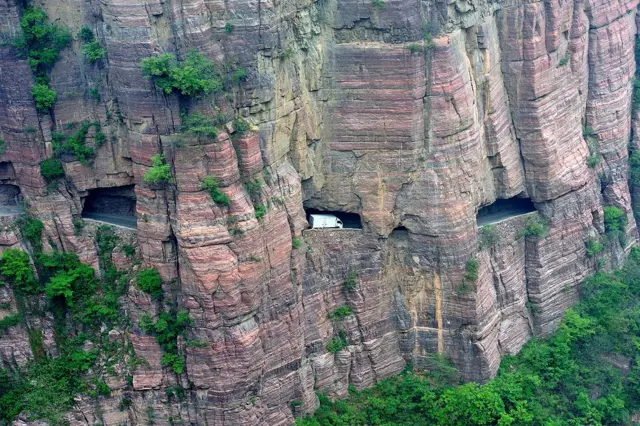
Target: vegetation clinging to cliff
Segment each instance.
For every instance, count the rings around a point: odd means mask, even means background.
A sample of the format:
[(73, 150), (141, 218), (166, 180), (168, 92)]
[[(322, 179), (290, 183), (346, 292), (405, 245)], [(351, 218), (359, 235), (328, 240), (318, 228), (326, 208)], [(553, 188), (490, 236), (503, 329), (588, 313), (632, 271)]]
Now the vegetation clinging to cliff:
[(567, 313), (557, 332), (547, 340), (533, 340), (526, 345), (518, 356), (507, 356), (503, 361), (498, 376), (487, 384), (459, 383), (454, 373), (437, 368), (430, 374), (415, 372), (409, 368), (405, 373), (380, 382), (373, 388), (361, 392), (351, 389), (348, 400), (333, 402), (320, 394), (321, 406), (314, 416), (296, 420), (299, 426), (357, 425), (412, 425), (423, 424), (457, 426), (486, 425), (579, 425), (630, 424), (631, 413), (640, 408), (640, 356), (638, 352), (640, 325), (640, 248), (634, 248), (624, 269), (610, 274), (598, 273), (585, 281), (580, 288), (582, 301)]
[(60, 51), (71, 44), (71, 34), (65, 29), (48, 21), (47, 15), (42, 8), (34, 6), (28, 6), (23, 13), (20, 24), (22, 32), (22, 37), (16, 40), (15, 45), (27, 58), (29, 64), (35, 76), (35, 83), (31, 91), (38, 110), (44, 113), (56, 103), (56, 92), (48, 87), (48, 73), (60, 56)]
[(166, 163), (163, 154), (156, 154), (151, 157), (152, 165), (143, 176), (143, 181), (148, 184), (165, 184), (171, 181), (170, 166)]
[(183, 61), (178, 62), (173, 54), (167, 53), (145, 58), (140, 62), (144, 74), (153, 81), (155, 85), (165, 93), (170, 94), (175, 90), (186, 96), (197, 96), (203, 94), (215, 93), (223, 90), (223, 81), (221, 75), (217, 72), (213, 63), (197, 51), (191, 50)]

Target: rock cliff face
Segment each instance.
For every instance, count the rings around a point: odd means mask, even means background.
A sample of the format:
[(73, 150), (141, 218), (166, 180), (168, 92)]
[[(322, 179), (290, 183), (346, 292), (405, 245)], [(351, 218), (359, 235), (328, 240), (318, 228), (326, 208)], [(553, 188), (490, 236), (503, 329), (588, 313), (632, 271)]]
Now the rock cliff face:
[[(143, 313), (158, 314), (154, 301), (131, 285), (125, 305), (133, 326), (116, 332), (148, 363), (138, 367), (131, 382), (112, 380), (112, 396), (93, 401), (79, 398), (71, 424), (142, 424), (152, 411), (154, 424), (244, 425), (284, 425), (317, 408), (316, 390), (338, 397), (346, 394), (349, 383), (361, 389), (402, 370), (408, 361), (427, 370), (435, 353), (449, 356), (465, 379), (483, 381), (496, 373), (502, 355), (517, 352), (530, 337), (548, 335), (577, 296), (576, 285), (597, 267), (617, 267), (637, 235), (628, 182), (628, 148), (640, 148), (637, 113), (632, 112), (637, 0), (494, 1), (488, 0), (286, 0), (36, 0), (53, 20), (75, 32), (87, 24), (107, 51), (105, 59), (92, 66), (82, 57), (80, 42), (63, 51), (51, 74), (51, 86), (59, 96), (49, 114), (37, 113), (31, 94), (33, 78), (27, 61), (8, 43), (0, 44), (0, 135), (7, 147), (0, 158), (3, 184), (17, 185), (31, 212), (45, 223), (45, 244), (78, 253), (83, 261), (98, 266), (92, 224), (79, 233), (73, 228), (91, 189), (135, 186), (138, 230), (118, 229), (137, 248), (142, 264), (159, 269), (165, 290), (193, 319), (186, 338), (208, 342), (203, 348), (180, 344), (188, 362), (180, 376), (161, 366), (162, 348), (135, 325)], [(157, 91), (139, 68), (141, 58), (166, 51), (181, 57), (194, 48), (216, 62), (237, 64), (246, 70), (246, 79), (226, 95), (192, 101), (191, 108), (209, 116), (244, 117), (252, 128), (241, 135), (230, 125), (214, 139), (180, 136), (182, 98)], [(89, 167), (71, 158), (64, 161), (65, 179), (52, 188), (40, 175), (39, 163), (51, 153), (52, 133), (74, 122), (100, 122), (107, 140)], [(475, 222), (478, 211), (499, 199), (530, 198), (538, 212), (506, 219), (481, 231)], [(364, 229), (308, 230), (304, 208), (359, 214)], [(624, 238), (610, 239), (598, 259), (586, 254), (586, 241), (606, 240), (603, 206), (616, 206), (628, 216)], [(0, 335), (0, 358), (6, 365), (23, 364), (32, 356), (24, 325)], [(0, 32), (5, 41), (20, 34), (21, 0), (0, 0)], [(142, 179), (155, 153), (164, 153), (176, 181), (163, 187), (145, 184)], [(215, 205), (200, 182), (211, 174), (231, 200), (229, 208)], [(3, 218), (2, 248), (22, 245), (8, 218)], [(171, 400), (163, 390), (176, 384), (188, 389), (183, 401)], [(340, 334), (349, 345), (335, 353), (327, 351), (327, 343)], [(0, 302), (13, 307), (11, 290), (0, 286)], [(353, 314), (329, 320), (329, 314), (345, 304)], [(117, 410), (123, 394), (133, 402), (125, 411)], [(259, 220), (254, 205), (268, 206)], [(264, 185), (247, 190), (248, 182), (264, 181)]]

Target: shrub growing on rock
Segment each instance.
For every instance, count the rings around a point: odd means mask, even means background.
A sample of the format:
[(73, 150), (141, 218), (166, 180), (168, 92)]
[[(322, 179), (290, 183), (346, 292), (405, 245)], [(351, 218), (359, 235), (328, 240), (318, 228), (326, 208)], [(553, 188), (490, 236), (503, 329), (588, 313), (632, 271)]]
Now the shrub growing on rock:
[(143, 176), (143, 181), (148, 184), (165, 184), (171, 181), (170, 166), (166, 163), (163, 154), (155, 154), (151, 159), (152, 165)]
[(219, 183), (217, 179), (212, 176), (207, 176), (203, 178), (202, 189), (206, 190), (210, 193), (211, 197), (215, 204), (222, 206), (227, 206), (227, 207), (231, 205), (231, 201), (228, 195), (221, 191), (219, 187)]
[(62, 164), (60, 160), (56, 158), (47, 158), (40, 163), (40, 172), (43, 178), (49, 182), (59, 178), (64, 177), (65, 173)]
[(182, 114), (181, 117), (182, 122), (180, 130), (190, 135), (214, 138), (218, 135), (218, 131), (213, 121), (206, 117), (198, 113), (193, 113), (189, 114)]
[(98, 40), (93, 40), (85, 45), (82, 51), (84, 56), (88, 59), (90, 63), (94, 63), (104, 58), (106, 53), (107, 52), (103, 49)]
[(32, 85), (32, 95), (36, 105), (36, 109), (41, 112), (46, 112), (55, 105), (56, 100), (57, 96), (56, 92), (48, 87), (48, 85), (40, 83)]
[(174, 90), (185, 96), (195, 96), (218, 92), (223, 89), (223, 82), (213, 63), (197, 51), (191, 50), (184, 61), (178, 62), (172, 54), (167, 53), (143, 59), (141, 65), (144, 74), (153, 81), (156, 86), (166, 94), (171, 94)]
[(339, 331), (338, 334), (333, 337), (327, 344), (326, 348), (328, 352), (332, 353), (336, 353), (347, 347), (348, 343), (346, 335), (344, 331)]
[(493, 225), (486, 225), (481, 228), (480, 243), (480, 248), (488, 248), (493, 247), (500, 241), (500, 236), (497, 228)]
[(139, 289), (155, 298), (159, 298), (163, 295), (161, 278), (156, 268), (150, 268), (148, 269), (142, 269), (138, 272), (137, 276), (136, 283)]

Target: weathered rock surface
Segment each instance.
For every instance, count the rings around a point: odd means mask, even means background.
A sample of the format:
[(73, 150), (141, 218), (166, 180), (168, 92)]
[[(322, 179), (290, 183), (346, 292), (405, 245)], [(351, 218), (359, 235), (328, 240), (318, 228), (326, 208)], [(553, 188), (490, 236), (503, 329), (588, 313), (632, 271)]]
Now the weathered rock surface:
[[(617, 267), (637, 235), (630, 192), (638, 199), (639, 188), (628, 189), (628, 146), (639, 148), (638, 113), (632, 113), (637, 0), (501, 1), (449, 1), (387, 0), (383, 9), (367, 1), (241, 1), (41, 0), (50, 17), (75, 33), (87, 24), (108, 52), (106, 58), (93, 66), (85, 62), (78, 42), (64, 52), (50, 76), (59, 98), (51, 114), (37, 113), (30, 93), (32, 78), (28, 64), (9, 44), (0, 43), (0, 136), (7, 144), (0, 158), (0, 183), (18, 186), (32, 213), (45, 223), (44, 245), (75, 252), (96, 267), (95, 224), (78, 233), (74, 226), (90, 189), (135, 186), (137, 231), (118, 228), (123, 240), (134, 245), (143, 264), (160, 270), (166, 296), (188, 311), (193, 322), (185, 339), (207, 342), (206, 347), (180, 346), (188, 361), (181, 376), (161, 366), (162, 348), (135, 325), (143, 313), (158, 314), (156, 302), (131, 286), (125, 308), (134, 325), (121, 335), (148, 364), (138, 367), (129, 385), (121, 378), (112, 383), (113, 395), (95, 404), (80, 397), (71, 424), (142, 424), (152, 411), (154, 424), (167, 425), (179, 418), (190, 424), (227, 425), (286, 424), (317, 407), (315, 389), (336, 397), (344, 396), (350, 383), (361, 389), (402, 370), (407, 360), (425, 369), (434, 353), (448, 355), (466, 379), (482, 381), (496, 373), (502, 355), (515, 353), (530, 337), (550, 334), (576, 298), (578, 282), (595, 270), (598, 260), (586, 256), (585, 241), (604, 239), (603, 205), (617, 206), (629, 216), (624, 239), (609, 241), (599, 263)], [(191, 101), (156, 91), (139, 67), (141, 58), (165, 51), (181, 56), (196, 48), (213, 60), (244, 67), (247, 79), (220, 95)], [(39, 172), (39, 162), (51, 154), (52, 132), (81, 121), (100, 121), (107, 140), (90, 166), (66, 159), (66, 179), (49, 188)], [(182, 107), (210, 116), (245, 117), (252, 129), (241, 135), (230, 125), (214, 139), (179, 135)], [(538, 212), (493, 224), (494, 242), (487, 244), (475, 223), (479, 208), (515, 196), (532, 199)], [(360, 215), (364, 229), (309, 230), (303, 207)], [(0, 334), (1, 365), (23, 364), (32, 356), (25, 325)], [(4, 41), (19, 35), (20, 3), (16, 0), (0, 0), (0, 36)], [(167, 186), (147, 185), (142, 179), (155, 153), (164, 153), (176, 180)], [(232, 205), (216, 206), (202, 186), (204, 176), (215, 176)], [(1, 219), (0, 248), (21, 246), (10, 217)], [(0, 318), (16, 310), (11, 290), (0, 286)], [(178, 384), (188, 389), (184, 401), (169, 399), (163, 389)], [(325, 347), (342, 330), (348, 346), (334, 354)], [(478, 260), (477, 280), (463, 282), (469, 259)], [(328, 319), (333, 310), (346, 304), (354, 313), (341, 319)], [(542, 235), (522, 234), (535, 221), (544, 223)], [(55, 350), (50, 326), (44, 323), (47, 350)], [(133, 402), (126, 412), (117, 410), (123, 394)], [(343, 288), (351, 273), (358, 273), (353, 288)], [(600, 158), (592, 169), (586, 161), (593, 156)]]

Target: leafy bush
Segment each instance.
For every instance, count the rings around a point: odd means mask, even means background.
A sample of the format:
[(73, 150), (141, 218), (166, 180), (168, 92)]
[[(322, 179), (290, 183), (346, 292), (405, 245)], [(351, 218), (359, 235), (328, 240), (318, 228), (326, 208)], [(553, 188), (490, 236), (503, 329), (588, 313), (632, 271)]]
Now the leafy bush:
[(37, 83), (32, 86), (32, 95), (34, 99), (37, 110), (41, 112), (45, 112), (55, 105), (56, 100), (57, 96), (56, 92), (48, 87), (48, 85), (41, 83)]
[(93, 31), (88, 27), (87, 26), (83, 26), (79, 31), (76, 37), (86, 43), (92, 42), (95, 38)]
[(421, 45), (416, 43), (411, 43), (406, 46), (407, 50), (412, 54), (415, 54), (420, 52), (423, 50)]
[(179, 374), (183, 371), (185, 363), (184, 358), (178, 354), (177, 338), (186, 332), (187, 327), (192, 324), (187, 311), (172, 311), (161, 313), (155, 322), (146, 314), (141, 317), (139, 324), (140, 328), (146, 333), (154, 335), (157, 342), (164, 351), (161, 361), (161, 365), (169, 367), (175, 372)]
[(542, 218), (537, 220), (528, 220), (526, 224), (525, 223), (525, 228), (521, 230), (516, 234), (516, 238), (519, 239), (523, 237), (531, 236), (535, 236), (541, 238), (545, 236), (548, 230), (548, 225)]
[(232, 24), (227, 22), (225, 25), (224, 29), (226, 34), (230, 34), (231, 33), (233, 29), (233, 25)]
[(610, 233), (620, 232), (624, 231), (627, 223), (626, 215), (624, 211), (616, 207), (610, 206), (606, 206), (603, 208), (604, 214), (604, 220), (605, 232)]
[(143, 181), (148, 184), (165, 184), (171, 181), (170, 165), (166, 164), (163, 154), (155, 154), (151, 159), (152, 165), (143, 176)]
[(131, 258), (135, 257), (136, 252), (135, 248), (131, 245), (123, 245), (122, 248), (123, 253), (128, 257)]
[(64, 169), (60, 160), (56, 158), (47, 158), (40, 163), (40, 172), (42, 177), (49, 182), (54, 180), (65, 176)]
[(80, 129), (70, 136), (59, 133), (53, 133), (52, 144), (55, 156), (59, 157), (63, 155), (72, 155), (81, 163), (86, 165), (96, 156), (95, 151), (90, 147), (85, 145), (87, 136), (90, 129), (94, 127), (96, 134), (96, 145), (99, 146), (104, 143), (105, 136), (101, 131), (101, 126), (99, 122), (84, 122)]
[(22, 215), (16, 222), (23, 238), (27, 240), (31, 245), (35, 252), (40, 252), (42, 249), (42, 232), (44, 229), (44, 224), (38, 219), (29, 215)]
[(337, 335), (336, 335), (327, 343), (326, 348), (328, 352), (332, 353), (336, 353), (347, 347), (348, 343), (346, 335), (344, 331), (339, 331)]
[(261, 193), (261, 189), (264, 185), (264, 181), (259, 179), (255, 179), (246, 183), (246, 187), (249, 193), (250, 197), (254, 200), (259, 199)]
[(384, 0), (371, 0), (371, 2), (374, 8), (377, 9), (381, 9), (387, 6)]
[(602, 243), (597, 240), (591, 239), (589, 239), (586, 243), (586, 255), (589, 257), (593, 257), (597, 255), (599, 253), (603, 251), (604, 247)]
[(203, 182), (202, 189), (209, 191), (211, 197), (215, 204), (222, 206), (227, 206), (227, 207), (231, 205), (231, 201), (228, 195), (223, 192), (219, 189), (219, 182), (215, 177), (211, 176), (207, 176), (203, 178)]
[(500, 240), (500, 236), (497, 228), (493, 225), (486, 225), (481, 228), (480, 241), (480, 248), (487, 248), (494, 247)]
[(238, 134), (242, 134), (246, 132), (250, 129), (250, 127), (247, 121), (241, 118), (236, 118), (233, 122), (233, 126), (235, 130)]
[(456, 290), (457, 293), (461, 295), (469, 293), (472, 289), (472, 285), (476, 282), (478, 278), (479, 266), (479, 262), (476, 258), (471, 258), (466, 261), (465, 267), (465, 271), (463, 279), (461, 283)]
[(198, 113), (192, 113), (190, 114), (182, 114), (181, 117), (182, 122), (181, 125), (181, 131), (195, 136), (200, 136), (214, 138), (219, 134), (214, 122)]
[(22, 316), (19, 312), (15, 314), (6, 316), (1, 319), (0, 320), (0, 336), (2, 335), (2, 331), (8, 328), (13, 327), (20, 324), (22, 321)]
[(84, 56), (88, 59), (90, 63), (94, 63), (104, 58), (106, 53), (104, 49), (101, 45), (98, 40), (94, 40), (84, 45), (82, 52)]
[(200, 53), (192, 49), (183, 62), (176, 62), (174, 55), (168, 53), (159, 55), (155, 57), (149, 57), (142, 60), (141, 65), (144, 75), (151, 78), (157, 87), (167, 94), (171, 93), (175, 90), (186, 96), (197, 96), (203, 94), (215, 93), (221, 91), (223, 88), (222, 78), (215, 68), (214, 64)]
[(0, 260), (0, 272), (5, 279), (10, 283), (15, 290), (21, 291), (27, 293), (38, 293), (40, 289), (34, 275), (33, 269), (28, 254), (18, 249), (8, 249), (3, 251)]
[(5, 153), (6, 149), (6, 143), (4, 139), (0, 138), (0, 155), (3, 155)]
[(25, 52), (30, 66), (37, 78), (46, 82), (46, 72), (51, 69), (59, 57), (61, 50), (67, 47), (71, 44), (71, 34), (65, 29), (49, 22), (46, 14), (43, 9), (36, 6), (28, 6), (24, 11), (20, 23), (22, 33), (22, 37), (16, 41), (16, 47)]
[(342, 284), (342, 290), (346, 291), (350, 291), (355, 289), (357, 284), (358, 272), (356, 271), (350, 271)]
[(136, 282), (137, 285), (140, 290), (151, 295), (151, 296), (155, 298), (159, 298), (163, 295), (162, 284), (161, 278), (156, 268), (150, 268), (148, 269), (142, 269), (138, 272)]
[(335, 309), (328, 314), (328, 319), (339, 319), (353, 314), (353, 312), (351, 308), (347, 305), (343, 305)]
[(292, 247), (295, 249), (297, 249), (301, 247), (302, 245), (302, 241), (301, 239), (297, 237), (293, 237), (292, 240)]
[(56, 103), (56, 92), (48, 87), (48, 73), (60, 56), (60, 51), (71, 44), (71, 34), (63, 28), (49, 22), (44, 10), (36, 6), (27, 6), (24, 11), (20, 22), (22, 37), (16, 40), (15, 47), (24, 54), (36, 78), (36, 84), (31, 88), (37, 111), (46, 112)]
[(45, 288), (45, 292), (48, 298), (53, 299), (63, 299), (67, 307), (72, 307), (74, 304), (74, 295), (76, 298), (81, 294), (91, 291), (95, 287), (94, 278), (94, 270), (89, 266), (78, 261), (74, 267), (70, 269), (60, 271), (50, 279)]
[(258, 205), (254, 205), (254, 210), (256, 219), (262, 219), (266, 213), (267, 209), (265, 205), (261, 204), (256, 204)]

